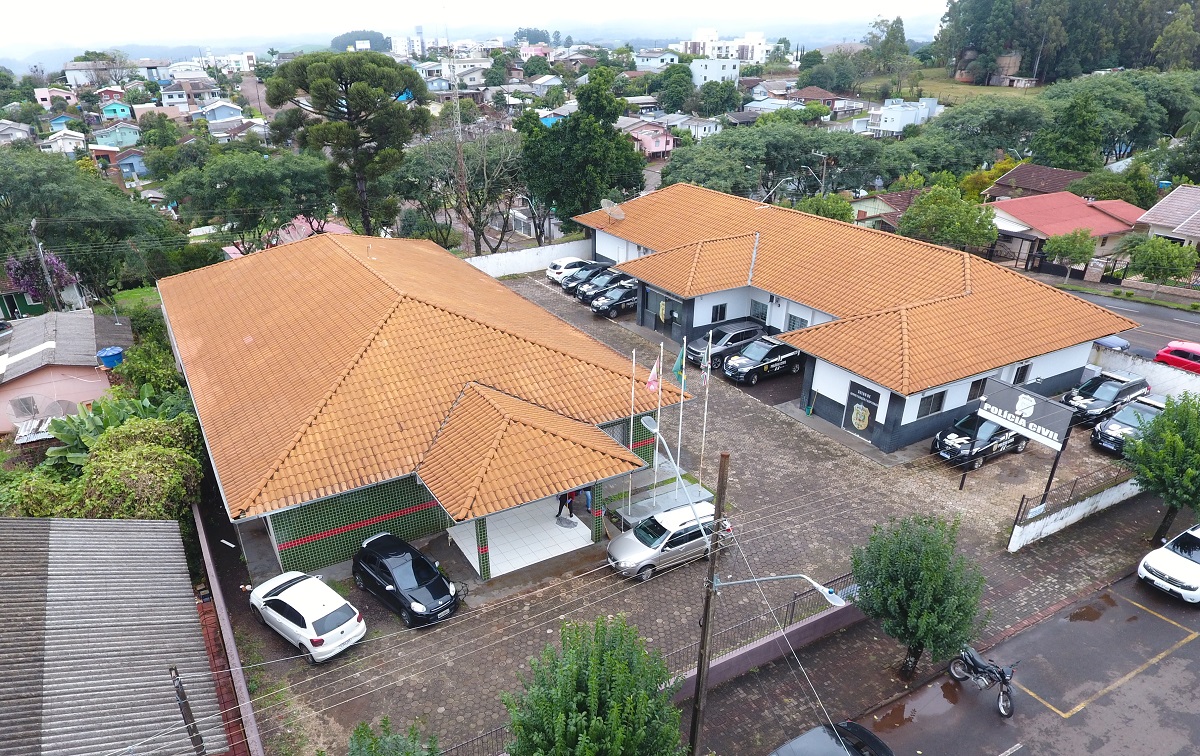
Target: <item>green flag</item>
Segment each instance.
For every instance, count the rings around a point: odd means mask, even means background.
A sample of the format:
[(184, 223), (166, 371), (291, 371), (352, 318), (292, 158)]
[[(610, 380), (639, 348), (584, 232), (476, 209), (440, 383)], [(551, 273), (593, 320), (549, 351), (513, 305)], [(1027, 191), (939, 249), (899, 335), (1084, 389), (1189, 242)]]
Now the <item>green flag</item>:
[(681, 389), (683, 388), (684, 378), (684, 355), (685, 347), (681, 347), (674, 365), (672, 371), (680, 385)]

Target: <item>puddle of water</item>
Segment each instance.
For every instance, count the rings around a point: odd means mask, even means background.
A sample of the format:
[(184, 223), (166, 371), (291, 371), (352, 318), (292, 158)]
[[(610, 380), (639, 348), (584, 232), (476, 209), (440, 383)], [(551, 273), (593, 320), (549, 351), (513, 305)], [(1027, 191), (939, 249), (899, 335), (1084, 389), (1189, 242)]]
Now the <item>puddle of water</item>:
[(945, 713), (958, 703), (961, 688), (958, 683), (948, 680), (936, 686), (928, 686), (912, 694), (895, 704), (881, 715), (877, 716), (872, 723), (872, 731), (883, 733), (903, 727), (917, 720), (917, 718), (926, 719)]
[(1086, 605), (1075, 610), (1068, 617), (1068, 621), (1073, 622), (1085, 621), (1090, 622), (1099, 619), (1102, 615), (1102, 611), (1090, 605)]
[(1115, 600), (1110, 594), (1106, 593), (1099, 597), (1099, 600), (1107, 605), (1107, 606), (1112, 607), (1117, 605)]
[(1130, 615), (1126, 620), (1126, 622), (1133, 622), (1138, 621), (1139, 617), (1138, 615)]
[(960, 687), (956, 682), (947, 680), (940, 685), (943, 698), (952, 706), (958, 703)]

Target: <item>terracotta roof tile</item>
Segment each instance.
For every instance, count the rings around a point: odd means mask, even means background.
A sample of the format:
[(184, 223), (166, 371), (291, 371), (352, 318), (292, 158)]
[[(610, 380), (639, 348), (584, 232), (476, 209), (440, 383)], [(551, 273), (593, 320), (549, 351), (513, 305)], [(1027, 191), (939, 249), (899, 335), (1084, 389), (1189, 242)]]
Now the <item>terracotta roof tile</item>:
[(1069, 192), (1063, 191), (997, 201), (990, 205), (998, 212), (1003, 211), (1027, 226), (1047, 236), (1053, 236), (1068, 233), (1077, 229), (1089, 228), (1093, 237), (1131, 231), (1142, 210), (1122, 200), (1111, 200), (1104, 203), (1090, 203), (1085, 199)]
[[(162, 280), (158, 287), (231, 516), (249, 517), (414, 472), (465, 385), (478, 381), (585, 424), (594, 425), (629, 416), (629, 361), (429, 242), (325, 234)], [(636, 393), (639, 412), (656, 407), (657, 396), (643, 390)], [(678, 402), (679, 390), (664, 383), (664, 403)], [(233, 318), (213, 302), (237, 303)], [(542, 463), (537, 453), (525, 457), (532, 470)], [(638, 381), (644, 386), (647, 371), (639, 369)]]
[(620, 269), (639, 279), (686, 297), (692, 297), (745, 285), (749, 282), (758, 239), (758, 234), (744, 234), (740, 236), (690, 243), (662, 253), (633, 260), (620, 265)]
[(1064, 191), (1071, 182), (1088, 176), (1086, 172), (1065, 170), (1029, 163), (1023, 163), (1016, 166), (998, 179), (992, 186), (985, 190), (983, 194), (994, 197), (999, 196), (1007, 196), (1014, 197), (1026, 195), (1043, 194)]

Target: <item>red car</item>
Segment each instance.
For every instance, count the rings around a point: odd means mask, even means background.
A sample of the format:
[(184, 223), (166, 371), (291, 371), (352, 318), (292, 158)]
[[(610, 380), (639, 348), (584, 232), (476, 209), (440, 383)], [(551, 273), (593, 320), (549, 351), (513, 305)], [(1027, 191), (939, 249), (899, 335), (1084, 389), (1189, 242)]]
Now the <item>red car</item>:
[(1155, 361), (1192, 372), (1200, 373), (1200, 344), (1183, 341), (1172, 341), (1155, 355)]

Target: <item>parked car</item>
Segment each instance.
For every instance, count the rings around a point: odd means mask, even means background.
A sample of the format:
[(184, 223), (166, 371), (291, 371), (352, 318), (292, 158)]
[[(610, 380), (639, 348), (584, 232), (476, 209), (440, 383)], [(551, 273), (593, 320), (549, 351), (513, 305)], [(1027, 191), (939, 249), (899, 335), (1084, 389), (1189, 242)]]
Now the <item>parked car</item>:
[(291, 571), (272, 578), (252, 590), (250, 595), (251, 611), (256, 619), (274, 630), (292, 645), (297, 647), (308, 663), (323, 662), (350, 647), (366, 634), (366, 625), (360, 612), (335, 591), (318, 578), (301, 572)]
[(439, 563), (432, 562), (417, 549), (394, 535), (384, 532), (366, 539), (352, 561), (352, 573), (357, 587), (375, 594), (389, 609), (398, 614), (407, 628), (448, 619), (458, 608), (457, 588), (439, 571)]
[(603, 314), (610, 318), (616, 318), (621, 312), (636, 310), (638, 298), (638, 291), (636, 287), (636, 280), (629, 280), (601, 292), (592, 300), (591, 307), (593, 312), (597, 314)]
[(577, 286), (590, 280), (597, 275), (608, 269), (609, 264), (592, 262), (578, 268), (572, 273), (563, 277), (561, 282), (561, 286), (564, 292), (573, 295)]
[(1117, 411), (1112, 417), (1097, 423), (1091, 434), (1091, 443), (1095, 446), (1103, 448), (1121, 455), (1126, 442), (1140, 437), (1142, 425), (1160, 413), (1165, 408), (1165, 397), (1150, 394), (1141, 397)]
[[(715, 508), (712, 503), (705, 502), (692, 505), (684, 505), (644, 518), (632, 529), (610, 540), (607, 550), (609, 564), (622, 575), (647, 580), (658, 570), (677, 565), (707, 555), (707, 543), (702, 528), (710, 535), (714, 530)], [(722, 520), (720, 526), (725, 533), (733, 533), (728, 520)]]
[(1094, 340), (1093, 345), (1117, 351), (1124, 351), (1128, 350), (1131, 344), (1128, 340), (1116, 335), (1110, 335)]
[(844, 721), (832, 725), (824, 724), (805, 733), (772, 752), (769, 756), (852, 756), (894, 756), (894, 751), (868, 729), (850, 721)]
[(723, 370), (727, 377), (739, 383), (745, 382), (755, 386), (761, 377), (786, 372), (797, 374), (802, 370), (803, 354), (795, 347), (771, 337), (764, 336), (750, 343), (741, 349), (738, 354), (728, 357), (725, 361)]
[(608, 288), (625, 282), (634, 280), (632, 276), (616, 270), (609, 269), (596, 275), (591, 279), (578, 285), (575, 290), (574, 297), (585, 304), (590, 304), (595, 297), (602, 291)]
[(1095, 423), (1111, 415), (1125, 405), (1139, 397), (1150, 393), (1150, 386), (1144, 377), (1124, 371), (1105, 370), (1065, 394), (1061, 401), (1073, 409), (1073, 424)]
[(1154, 361), (1192, 372), (1200, 373), (1200, 344), (1183, 341), (1172, 341), (1155, 355)]
[[(712, 330), (711, 359), (711, 370), (720, 371), (724, 360), (730, 355), (735, 354), (750, 342), (765, 334), (762, 326), (755, 322), (746, 320), (727, 323)], [(702, 366), (709, 343), (708, 333), (700, 339), (688, 343), (685, 357), (690, 362)]]
[(561, 284), (563, 277), (572, 273), (587, 264), (587, 261), (577, 257), (563, 257), (552, 261), (546, 270), (545, 274), (547, 279), (552, 282)]
[(1028, 445), (1028, 438), (973, 413), (958, 420), (950, 427), (934, 435), (930, 451), (955, 465), (964, 465), (973, 470), (980, 468), (986, 459), (1007, 451), (1023, 453)]
[(1191, 603), (1200, 602), (1200, 525), (1195, 525), (1144, 557), (1138, 568), (1138, 577), (1151, 586)]

